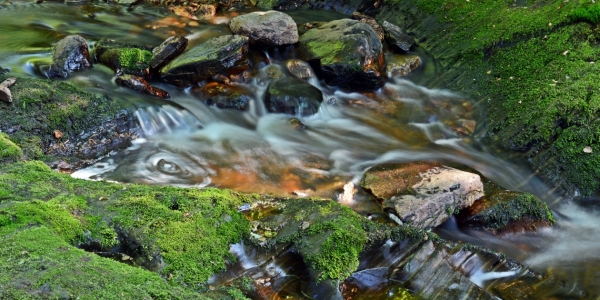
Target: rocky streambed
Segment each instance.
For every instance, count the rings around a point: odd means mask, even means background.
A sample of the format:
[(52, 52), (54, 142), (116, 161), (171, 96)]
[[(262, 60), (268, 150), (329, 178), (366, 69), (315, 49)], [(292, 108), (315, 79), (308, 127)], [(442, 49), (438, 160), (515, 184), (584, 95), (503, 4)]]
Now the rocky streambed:
[[(350, 3), (325, 5), (318, 3), (232, 3), (224, 4), (168, 3), (170, 12), (156, 12), (157, 7), (140, 4), (83, 4), (67, 7), (77, 12), (76, 22), (105, 21), (108, 14), (142, 11), (143, 28), (164, 28), (160, 35), (130, 40), (83, 25), (78, 35), (52, 27), (57, 34), (44, 43), (50, 54), (30, 49), (36, 58), (20, 64), (8, 59), (0, 77), (4, 83), (0, 143), (0, 236), (4, 243), (0, 295), (5, 298), (130, 298), (269, 299), (283, 297), (317, 299), (501, 298), (506, 299), (583, 298), (593, 296), (596, 290), (581, 287), (563, 273), (534, 270), (500, 252), (437, 236), (451, 225), (498, 239), (551, 230), (556, 218), (541, 198), (554, 199), (547, 188), (525, 183), (529, 174), (498, 170), (507, 164), (478, 149), (478, 133), (490, 132), (479, 123), (488, 124), (470, 102), (452, 93), (418, 87), (403, 78), (408, 75), (417, 82), (472, 89), (476, 83), (451, 75), (469, 69), (414, 33), (415, 17), (385, 17), (390, 12), (404, 9), (404, 4)], [(349, 18), (301, 22), (279, 11), (243, 11), (254, 6), (281, 9), (300, 8), (335, 9)], [(418, 45), (428, 47), (444, 67), (440, 77), (427, 75), (440, 67)], [(75, 176), (119, 182), (83, 181), (55, 171), (71, 172), (92, 165)], [(25, 3), (3, 9), (39, 9)], [(197, 189), (208, 186), (233, 188), (251, 194), (211, 188)], [(207, 24), (227, 22), (211, 32)], [(8, 46), (6, 53), (19, 58), (19, 52)], [(417, 13), (427, 11), (422, 2)], [(59, 4), (42, 3), (56, 9)]]

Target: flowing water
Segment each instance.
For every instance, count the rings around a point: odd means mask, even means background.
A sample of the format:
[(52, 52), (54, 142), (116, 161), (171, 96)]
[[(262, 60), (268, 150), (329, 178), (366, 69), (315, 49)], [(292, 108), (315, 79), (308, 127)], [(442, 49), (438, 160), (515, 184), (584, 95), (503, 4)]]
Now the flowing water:
[[(435, 63), (422, 52), (423, 66), (407, 78), (391, 78), (380, 91), (365, 93), (339, 90), (314, 80), (309, 82), (322, 91), (324, 100), (317, 115), (306, 117), (267, 113), (263, 101), (266, 88), (271, 79), (269, 74), (283, 70), (282, 62), (293, 57), (293, 48), (260, 52), (266, 62), (254, 66), (256, 76), (231, 83), (253, 91), (249, 111), (223, 110), (204, 104), (190, 88), (182, 90), (156, 82), (152, 83), (169, 91), (171, 100), (150, 99), (114, 85), (113, 72), (97, 63), (92, 70), (72, 74), (68, 80), (83, 88), (136, 106), (138, 119), (145, 135), (129, 148), (105, 158), (89, 168), (74, 173), (76, 177), (192, 187), (216, 186), (247, 192), (338, 198), (345, 184), (351, 181), (356, 185), (365, 170), (374, 165), (385, 162), (432, 160), (469, 167), (505, 189), (532, 192), (550, 204), (557, 217), (556, 226), (533, 233), (507, 235), (499, 237), (480, 231), (459, 229), (451, 219), (435, 231), (444, 238), (472, 243), (503, 252), (537, 271), (546, 271), (567, 279), (587, 292), (586, 298), (600, 297), (600, 255), (596, 252), (600, 247), (599, 210), (593, 203), (584, 207), (566, 203), (529, 170), (523, 158), (482, 143), (464, 124), (471, 121), (480, 121), (484, 116), (468, 98), (449, 91), (428, 89), (414, 83), (421, 77), (436, 76)], [(91, 45), (103, 37), (155, 46), (171, 35), (185, 35), (194, 46), (211, 37), (230, 34), (225, 22), (236, 13), (226, 14), (207, 21), (188, 20), (155, 6), (137, 6), (131, 10), (124, 6), (100, 3), (79, 5), (56, 3), (37, 4), (0, 2), (0, 66), (11, 69), (12, 74), (28, 77), (41, 77), (36, 67), (49, 61), (53, 44), (68, 34), (81, 34)], [(361, 214), (381, 214), (381, 206), (359, 191), (354, 200), (343, 202)], [(298, 22), (332, 20), (344, 16), (329, 12), (296, 12), (291, 14)], [(289, 120), (295, 116), (304, 126)]]

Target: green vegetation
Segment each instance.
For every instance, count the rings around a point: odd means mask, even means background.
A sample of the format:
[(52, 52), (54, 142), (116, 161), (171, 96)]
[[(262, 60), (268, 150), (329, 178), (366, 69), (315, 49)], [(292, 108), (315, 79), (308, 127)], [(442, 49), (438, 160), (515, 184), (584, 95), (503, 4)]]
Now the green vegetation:
[[(96, 147), (99, 153), (93, 155), (102, 155), (104, 148), (97, 145), (103, 140), (119, 141), (129, 135), (125, 131), (115, 134), (115, 127), (122, 125), (124, 116), (129, 113), (125, 104), (119, 101), (110, 100), (105, 97), (101, 97), (85, 92), (71, 84), (66, 82), (26, 78), (18, 78), (15, 85), (10, 88), (14, 98), (12, 103), (0, 103), (0, 130), (10, 133), (10, 137), (21, 149), (24, 159), (31, 159), (45, 160), (56, 159), (45, 155), (53, 155), (60, 156), (67, 161), (74, 160), (76, 156), (82, 157), (90, 154), (84, 153), (88, 148)], [(57, 139), (54, 134), (55, 130), (61, 131), (62, 137)], [(6, 75), (0, 75), (0, 82), (4, 79)], [(74, 147), (76, 143), (81, 143), (79, 148)]]
[[(419, 44), (438, 58), (444, 69), (443, 74), (423, 83), (436, 87), (443, 87), (468, 93), (487, 111), (488, 123), (480, 127), (488, 130), (488, 138), (505, 147), (523, 152), (547, 180), (573, 194), (590, 195), (600, 190), (600, 135), (597, 116), (600, 112), (600, 91), (598, 87), (598, 67), (596, 63), (600, 57), (598, 30), (597, 26), (598, 6), (588, 1), (527, 1), (522, 5), (514, 5), (512, 1), (469, 1), (415, 0), (394, 2), (377, 16), (379, 21), (387, 20), (418, 36)], [(588, 154), (582, 150), (589, 146), (594, 151)]]
[(511, 223), (522, 219), (525, 217), (530, 217), (535, 220), (540, 220), (549, 221), (551, 224), (555, 222), (553, 215), (546, 203), (530, 193), (522, 193), (510, 201), (499, 203), (485, 210), (478, 214), (481, 220), (481, 223), (491, 227), (493, 229), (499, 229), (505, 227)]
[(94, 241), (109, 249), (117, 244), (117, 235), (113, 228), (118, 228), (141, 243), (144, 252), (134, 261), (143, 265), (155, 253), (161, 255), (167, 265), (161, 272), (174, 281), (190, 284), (205, 282), (210, 275), (224, 268), (224, 260), (228, 257), (229, 244), (240, 241), (249, 231), (249, 222), (236, 210), (239, 205), (252, 201), (253, 197), (224, 190), (210, 189), (199, 190), (168, 187), (150, 187), (139, 185), (127, 185), (77, 180), (53, 171), (43, 163), (34, 161), (12, 163), (0, 167), (0, 236), (9, 235), (33, 226), (40, 226), (51, 232), (54, 237), (72, 245)]
[[(348, 277), (358, 266), (358, 256), (363, 249), (367, 241), (367, 234), (363, 227), (362, 222), (366, 220), (349, 209), (333, 201), (298, 199), (288, 199), (283, 202), (270, 204), (282, 208), (274, 215), (270, 214), (259, 220), (258, 228), (264, 232), (276, 231), (276, 235), (268, 241), (266, 245), (273, 245), (277, 243), (292, 243), (312, 269), (318, 273), (318, 280), (324, 280), (331, 279), (342, 280)], [(266, 209), (272, 212), (272, 207)]]
[(138, 70), (143, 70), (148, 69), (152, 58), (152, 53), (149, 51), (136, 48), (124, 48), (120, 50), (119, 61), (120, 66), (123, 68), (125, 73), (132, 73)]
[(595, 5), (587, 7), (578, 7), (568, 15), (572, 21), (580, 21), (589, 22), (593, 24), (597, 24), (600, 20), (600, 5)]
[(20, 147), (19, 147), (10, 140), (7, 134), (0, 132), (0, 162), (4, 162), (2, 163), (17, 161), (21, 160), (23, 153)]

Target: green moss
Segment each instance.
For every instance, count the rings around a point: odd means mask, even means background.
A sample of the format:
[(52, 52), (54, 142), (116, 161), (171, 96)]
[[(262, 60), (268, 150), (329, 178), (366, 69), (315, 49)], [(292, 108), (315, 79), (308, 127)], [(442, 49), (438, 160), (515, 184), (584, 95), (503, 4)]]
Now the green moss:
[(150, 62), (152, 58), (152, 53), (149, 51), (136, 48), (124, 48), (119, 50), (119, 63), (121, 67), (125, 69), (125, 73), (129, 73), (135, 70), (144, 70), (149, 68)]
[[(380, 20), (388, 20), (417, 35), (417, 40), (439, 60), (444, 69), (442, 74), (423, 83), (431, 86), (448, 88), (470, 94), (488, 114), (485, 128), (489, 129), (488, 137), (502, 146), (523, 152), (544, 177), (572, 194), (590, 195), (600, 189), (600, 159), (597, 153), (600, 148), (600, 135), (597, 118), (600, 99), (597, 86), (598, 78), (598, 28), (593, 24), (599, 9), (587, 1), (528, 1), (522, 6), (513, 6), (513, 1), (466, 1), (416, 0), (412, 1), (394, 1), (376, 17)], [(591, 146), (593, 153), (583, 153), (585, 146)]]
[(5, 221), (11, 224), (6, 230), (10, 231), (28, 224), (44, 225), (60, 236), (74, 244), (91, 239), (99, 241), (104, 246), (109, 248), (117, 244), (115, 228), (134, 234), (148, 254), (158, 252), (168, 265), (161, 271), (178, 281), (189, 283), (204, 283), (210, 275), (224, 268), (225, 260), (229, 255), (229, 244), (239, 242), (249, 231), (249, 222), (236, 210), (239, 205), (253, 201), (255, 196), (239, 194), (225, 190), (209, 189), (200, 190), (169, 187), (153, 187), (138, 185), (126, 185), (78, 180), (51, 170), (41, 162), (20, 162), (2, 166), (0, 170), (0, 202), (8, 206), (0, 210)]
[(544, 220), (553, 223), (555, 222), (553, 215), (546, 203), (530, 193), (523, 193), (508, 202), (499, 203), (494, 206), (483, 211), (479, 214), (483, 223), (484, 224), (488, 224), (494, 229), (502, 228), (525, 217), (530, 217), (537, 220)]
[(276, 235), (266, 244), (285, 243), (292, 243), (310, 266), (314, 270), (319, 274), (318, 280), (325, 280), (329, 279), (342, 280), (348, 277), (358, 266), (358, 256), (363, 249), (367, 241), (367, 235), (361, 223), (365, 219), (348, 208), (332, 201), (301, 199), (287, 199), (284, 203), (278, 204), (283, 208), (274, 215), (268, 215), (260, 220), (259, 227), (266, 237), (268, 232), (276, 231)]
[(589, 7), (581, 7), (577, 8), (570, 13), (569, 16), (572, 21), (582, 21), (591, 23), (596, 24), (600, 21), (600, 5), (594, 5)]
[[(322, 42), (318, 40), (308, 42), (307, 46), (316, 58), (317, 57), (321, 59), (321, 64), (326, 65), (330, 65), (338, 63), (343, 60), (336, 56), (340, 51), (344, 49), (344, 43), (338, 40), (331, 42)], [(359, 72), (360, 70), (360, 66), (357, 66)], [(314, 33), (318, 36), (318, 31)]]
[[(22, 149), (24, 159), (56, 160), (44, 154), (59, 154), (67, 156), (76, 152), (75, 147), (60, 146), (69, 140), (69, 144), (74, 145), (80, 142), (87, 143), (90, 139), (113, 139), (116, 132), (102, 127), (116, 126), (110, 122), (118, 123), (119, 118), (127, 114), (127, 107), (124, 103), (87, 93), (67, 82), (25, 78), (18, 78), (16, 84), (10, 88), (14, 98), (12, 104), (0, 106), (0, 130), (10, 132), (10, 139)], [(54, 135), (56, 129), (64, 135), (61, 139), (56, 139)], [(95, 131), (96, 135), (92, 136), (91, 130)]]
[(0, 132), (0, 162), (5, 162), (3, 163), (9, 162), (18, 161), (22, 158), (23, 154), (22, 149), (10, 140), (7, 134)]
[(46, 299), (65, 298), (92, 299), (208, 299), (201, 295), (182, 287), (169, 286), (158, 274), (130, 266), (85, 252), (72, 246), (53, 230), (43, 226), (29, 228), (9, 233), (3, 232), (0, 236), (0, 257), (0, 298), (7, 299)]

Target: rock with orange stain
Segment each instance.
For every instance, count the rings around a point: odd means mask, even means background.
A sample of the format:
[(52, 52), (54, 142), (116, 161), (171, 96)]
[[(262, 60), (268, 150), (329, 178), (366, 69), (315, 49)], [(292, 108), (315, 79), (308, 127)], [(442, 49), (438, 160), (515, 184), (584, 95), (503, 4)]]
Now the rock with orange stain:
[(154, 96), (160, 98), (167, 99), (171, 97), (168, 92), (162, 89), (151, 86), (144, 78), (132, 75), (122, 75), (117, 77), (115, 81), (117, 84), (134, 90), (142, 94)]

